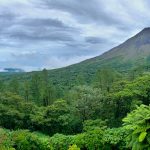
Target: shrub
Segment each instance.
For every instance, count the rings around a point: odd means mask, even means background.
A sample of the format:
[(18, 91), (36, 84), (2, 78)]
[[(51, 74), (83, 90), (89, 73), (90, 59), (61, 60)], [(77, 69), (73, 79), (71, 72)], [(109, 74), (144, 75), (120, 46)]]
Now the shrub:
[(16, 150), (38, 150), (36, 149), (41, 150), (50, 150), (50, 147), (48, 142), (40, 139), (36, 134), (32, 133), (31, 133), (27, 130), (17, 130), (19, 131), (14, 131), (12, 134), (12, 139), (14, 143), (14, 148), (16, 148)]
[(8, 131), (1, 128), (0, 129), (0, 148), (1, 150), (6, 149), (12, 148), (13, 142), (12, 144), (11, 137)]
[(68, 150), (69, 147), (72, 143), (73, 136), (68, 136), (61, 134), (55, 134), (54, 136), (50, 138), (51, 148), (52, 146), (53, 150)]
[(126, 129), (122, 127), (118, 128), (114, 128), (105, 130), (103, 136), (102, 140), (104, 147), (104, 149), (109, 150), (115, 149), (116, 150), (121, 150), (126, 149), (125, 140), (126, 136), (127, 138), (127, 134), (128, 134)]
[(81, 149), (76, 146), (78, 145), (73, 144), (75, 145), (70, 146), (68, 150), (79, 150)]
[(124, 125), (125, 128), (129, 131), (129, 135), (127, 139), (127, 147), (132, 148), (132, 150), (145, 150), (149, 148), (150, 142), (150, 106), (142, 105), (139, 107), (137, 107), (137, 109), (128, 114), (126, 118), (123, 119)]

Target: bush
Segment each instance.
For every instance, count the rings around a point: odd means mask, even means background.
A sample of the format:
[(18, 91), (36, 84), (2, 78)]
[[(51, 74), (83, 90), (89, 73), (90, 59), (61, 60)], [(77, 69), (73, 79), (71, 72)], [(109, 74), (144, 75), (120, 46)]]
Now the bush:
[(129, 135), (127, 139), (127, 147), (132, 148), (132, 150), (145, 150), (149, 148), (150, 142), (150, 106), (142, 105), (139, 107), (137, 107), (137, 109), (128, 114), (126, 118), (123, 119), (124, 125), (125, 128), (129, 131)]
[(70, 146), (68, 150), (79, 150), (81, 149), (76, 146), (78, 145), (73, 145), (71, 146)]
[(82, 149), (86, 148), (85, 147), (85, 140), (84, 136), (85, 138), (85, 133), (80, 133), (82, 134), (78, 134), (73, 137), (72, 143), (75, 144)]
[(88, 150), (92, 150), (96, 149), (97, 150), (101, 150), (103, 146), (102, 142), (103, 132), (101, 129), (94, 129), (96, 130), (86, 132), (84, 139), (85, 141), (85, 146)]
[(14, 143), (14, 148), (16, 148), (16, 150), (38, 150), (36, 149), (41, 150), (50, 150), (50, 146), (48, 142), (48, 141), (43, 140), (39, 138), (36, 134), (32, 133), (31, 133), (27, 130), (17, 130), (19, 131), (14, 131), (12, 134), (12, 139)]
[(13, 144), (11, 140), (11, 138), (10, 133), (6, 130), (0, 128), (0, 150), (1, 150), (5, 149), (3, 150), (8, 149), (12, 148)]
[(114, 128), (105, 130), (103, 136), (102, 140), (104, 147), (104, 149), (109, 150), (115, 149), (116, 150), (121, 150), (126, 149), (125, 141), (125, 137), (126, 138), (128, 134), (126, 129), (122, 127), (118, 128)]
[(61, 134), (55, 134), (54, 136), (50, 138), (51, 148), (52, 146), (53, 150), (68, 150), (69, 147), (72, 143), (73, 136), (68, 136)]

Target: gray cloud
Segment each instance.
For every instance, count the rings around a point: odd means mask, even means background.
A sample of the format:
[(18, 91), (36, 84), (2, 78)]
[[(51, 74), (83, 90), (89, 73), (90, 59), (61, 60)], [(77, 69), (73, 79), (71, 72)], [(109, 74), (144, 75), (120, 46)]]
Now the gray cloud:
[[(52, 19), (19, 19), (13, 22), (12, 23), (6, 15), (6, 21), (7, 19), (8, 26), (4, 25), (2, 25), (3, 27), (3, 37), (5, 36), (13, 40), (18, 40), (37, 41), (41, 40), (41, 41), (45, 40), (50, 41), (73, 41), (72, 33), (76, 31), (77, 33), (77, 30), (73, 28), (63, 24), (61, 21)], [(4, 20), (3, 18), (2, 20)]]
[(24, 19), (19, 23), (25, 26), (29, 26), (32, 27), (30, 26), (37, 27), (48, 27), (46, 26), (50, 27), (59, 28), (65, 28), (63, 29), (68, 28), (69, 28), (69, 27), (65, 25), (60, 21), (56, 19), (52, 19), (48, 18), (50, 19), (45, 18), (47, 19), (43, 19), (39, 18), (41, 19), (33, 18), (32, 19), (26, 18), (28, 19)]
[(106, 43), (107, 41), (108, 40), (98, 37), (87, 37), (85, 38), (86, 42), (93, 44), (95, 44)]
[(143, 28), (149, 25), (150, 19), (149, 11), (150, 5), (149, 1), (137, 0), (130, 1), (130, 0), (89, 0), (21, 0), (1, 0), (0, 7), (0, 68), (7, 67), (19, 67), (28, 70), (36, 69), (44, 67), (51, 68), (60, 67), (75, 63), (94, 56), (98, 55), (122, 42), (132, 36)]
[(5, 29), (9, 27), (13, 24), (15, 19), (15, 15), (14, 15), (10, 13), (4, 12), (0, 12), (0, 33), (2, 33)]
[[(31, 42), (32, 41), (50, 41), (48, 42), (53, 41), (72, 41), (73, 39), (70, 35), (64, 32), (56, 32), (58, 31), (50, 32), (51, 33), (44, 31), (46, 32), (41, 32), (37, 33), (36, 31), (29, 32), (23, 31), (19, 32), (11, 32), (13, 33), (9, 34), (9, 37), (14, 39), (21, 40), (26, 40)], [(40, 29), (39, 30), (40, 32)]]
[[(109, 12), (105, 11), (105, 6), (103, 2), (102, 1), (94, 0), (86, 1), (88, 0), (62, 0), (64, 1), (58, 0), (41, 0), (41, 3), (43, 7), (46, 7), (50, 9), (55, 9), (71, 13), (72, 15), (78, 19), (79, 19), (78, 21), (82, 22), (80, 23), (94, 22), (92, 21), (97, 22), (97, 21), (105, 24), (112, 23), (110, 24), (115, 24), (119, 23), (119, 20), (112, 16), (111, 15)], [(41, 8), (41, 5), (40, 6)]]

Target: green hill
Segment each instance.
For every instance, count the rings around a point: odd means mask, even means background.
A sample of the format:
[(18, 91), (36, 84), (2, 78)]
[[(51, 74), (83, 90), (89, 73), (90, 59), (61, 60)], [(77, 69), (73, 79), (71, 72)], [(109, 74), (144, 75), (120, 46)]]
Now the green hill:
[[(118, 46), (113, 48), (110, 50), (101, 55), (91, 59), (86, 60), (82, 62), (62, 68), (58, 69), (49, 70), (49, 77), (51, 81), (52, 81), (54, 85), (68, 86), (72, 86), (75, 83), (76, 79), (82, 76), (86, 82), (90, 82), (90, 81), (96, 72), (98, 70), (104, 67), (111, 67), (116, 70), (120, 72), (127, 72), (130, 70), (139, 66), (144, 66), (148, 67), (150, 63), (150, 28), (146, 28), (134, 36)], [(35, 72), (31, 72), (29, 73), (23, 73), (17, 74), (18, 79), (27, 79), (31, 77), (31, 75)], [(5, 74), (5, 79), (9, 79), (9, 74), (7, 74), (6, 76)], [(12, 75), (15, 76), (17, 76), (16, 75)]]
[(150, 28), (146, 28), (141, 31), (141, 32), (137, 34), (120, 45), (116, 47), (101, 55), (91, 59), (86, 60), (80, 63), (76, 64), (63, 68), (51, 70), (49, 72), (49, 76), (53, 81), (53, 82), (57, 84), (62, 83), (65, 85), (70, 83), (75, 80), (82, 74), (84, 77), (86, 81), (90, 81), (91, 77), (95, 74), (96, 71), (103, 67), (111, 67), (120, 72), (127, 72), (130, 70), (139, 66), (149, 66), (150, 60)]

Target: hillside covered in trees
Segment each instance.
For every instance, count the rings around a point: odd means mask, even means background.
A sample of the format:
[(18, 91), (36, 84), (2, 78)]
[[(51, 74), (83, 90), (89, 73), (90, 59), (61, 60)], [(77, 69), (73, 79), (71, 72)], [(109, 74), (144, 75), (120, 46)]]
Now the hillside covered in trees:
[(150, 150), (150, 71), (150, 43), (148, 39), (150, 35), (150, 29), (146, 28), (138, 34), (117, 47), (116, 47), (104, 54), (95, 58), (87, 60), (78, 64), (63, 68), (49, 71), (45, 69), (41, 72), (19, 73), (15, 73), (11, 74), (7, 73), (1, 73), (0, 78), (0, 150), (81, 150)]
[[(104, 68), (111, 68), (120, 73), (124, 76), (128, 76), (128, 74), (132, 74), (133, 75), (144, 71), (148, 71), (150, 70), (149, 65), (150, 67), (150, 53), (149, 49), (150, 45), (149, 38), (150, 32), (150, 28), (144, 28), (143, 30), (134, 36), (118, 46), (113, 48), (109, 51), (108, 51), (101, 55), (91, 59), (86, 60), (80, 63), (75, 64), (70, 66), (58, 69), (48, 70), (48, 77), (52, 84), (63, 89), (67, 89), (77, 85), (79, 80), (80, 80), (81, 84), (83, 84), (83, 82), (88, 84), (92, 83), (98, 70), (100, 70)], [(20, 81), (31, 80), (32, 76), (36, 75), (37, 73), (40, 77), (42, 72), (16, 73), (7, 72), (9, 73), (1, 73), (0, 75), (3, 79), (8, 81), (9, 80), (13, 78), (11, 77), (15, 77)], [(12, 76), (8, 75), (12, 73)]]

